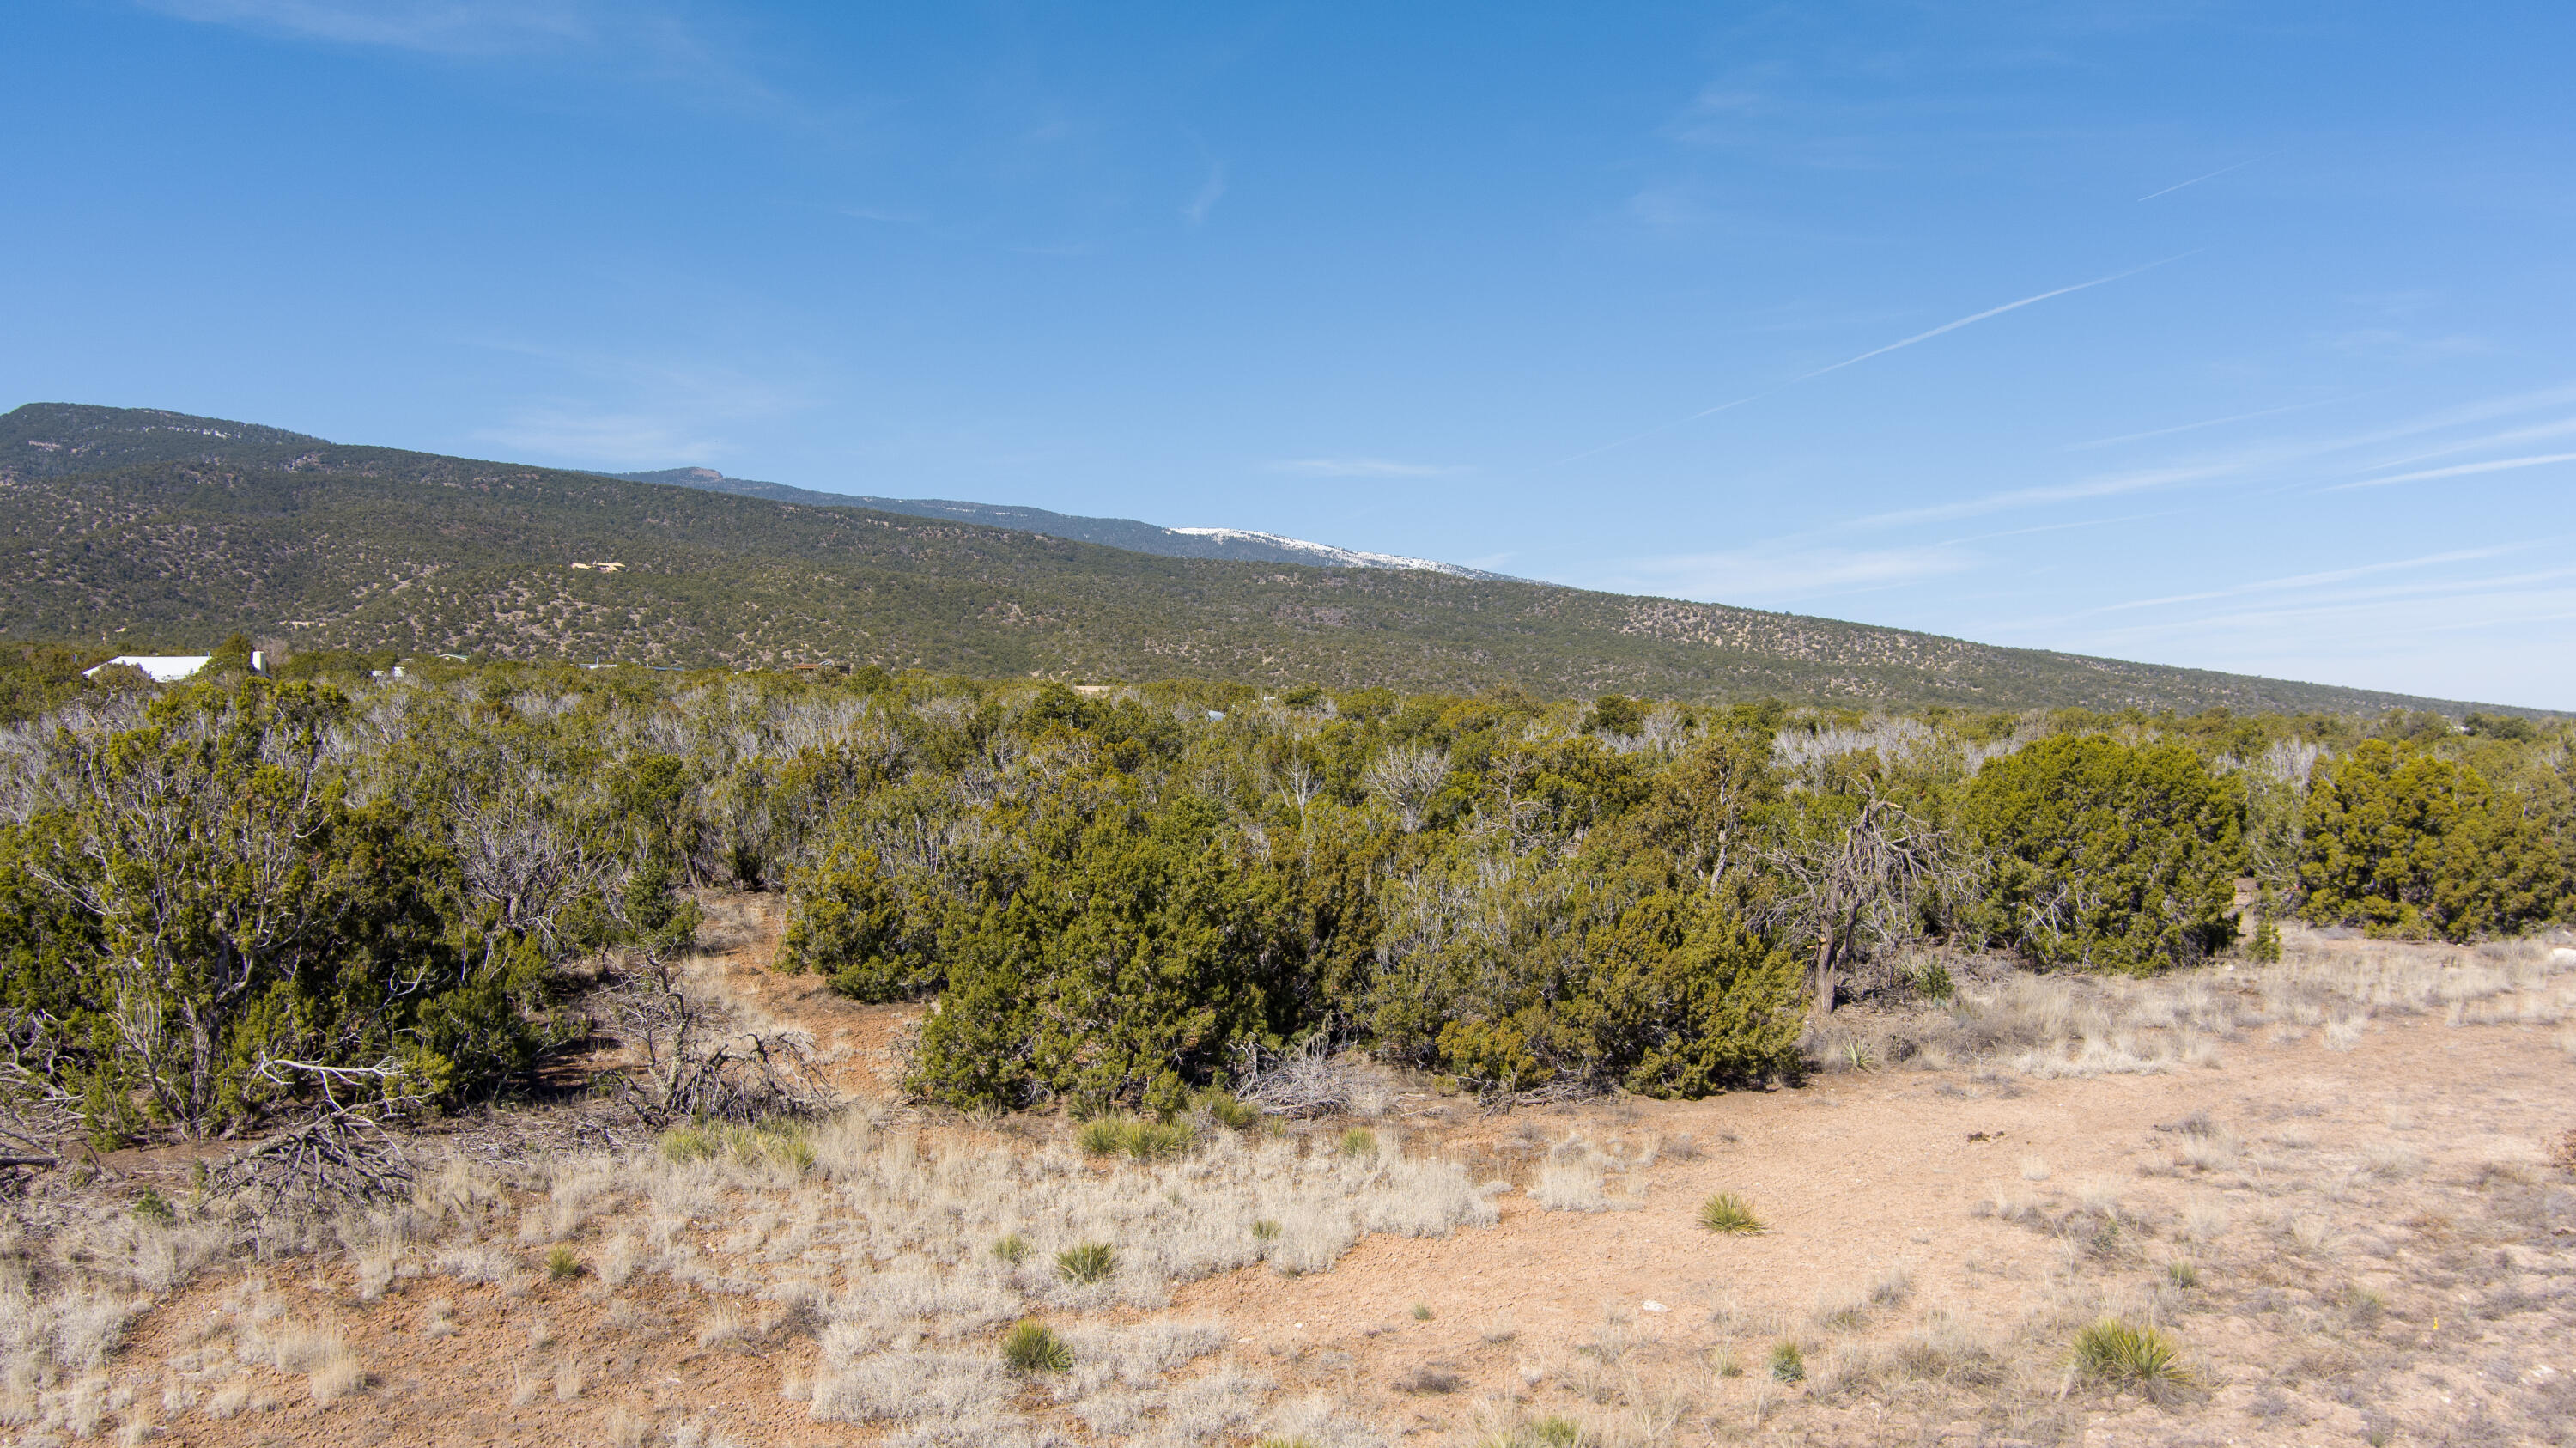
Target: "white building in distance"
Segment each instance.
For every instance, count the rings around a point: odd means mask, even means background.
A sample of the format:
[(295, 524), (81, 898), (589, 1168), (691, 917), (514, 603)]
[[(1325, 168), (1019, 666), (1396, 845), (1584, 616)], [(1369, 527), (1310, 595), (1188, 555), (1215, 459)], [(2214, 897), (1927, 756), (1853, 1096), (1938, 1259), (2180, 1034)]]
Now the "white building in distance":
[[(113, 658), (84, 672), (85, 677), (92, 677), (101, 669), (118, 665), (130, 666), (138, 669), (156, 683), (170, 683), (182, 681), (193, 676), (210, 662), (212, 655), (180, 656), (138, 656), (126, 655)], [(265, 673), (264, 651), (253, 651), (250, 656), (250, 667), (254, 673)]]

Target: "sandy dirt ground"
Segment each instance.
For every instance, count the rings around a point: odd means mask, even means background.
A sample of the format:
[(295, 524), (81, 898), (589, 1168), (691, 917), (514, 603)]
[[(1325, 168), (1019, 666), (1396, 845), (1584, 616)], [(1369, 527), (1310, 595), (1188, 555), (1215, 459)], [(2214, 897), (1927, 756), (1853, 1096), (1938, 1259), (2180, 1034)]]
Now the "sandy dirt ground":
[[(1220, 1319), (1235, 1364), (1287, 1396), (1320, 1392), (1397, 1442), (1481, 1442), (1559, 1416), (1597, 1442), (2252, 1444), (2576, 1442), (2576, 1192), (2549, 1156), (2576, 1123), (2576, 1049), (2551, 1022), (2466, 1023), (2382, 1013), (2339, 1050), (2317, 1029), (2257, 1029), (2223, 1044), (2209, 1064), (2154, 1073), (2037, 1080), (1979, 1067), (1853, 1071), (1691, 1103), (1621, 1098), (1493, 1112), (1408, 1080), (1367, 1128), (1506, 1184), (1499, 1223), (1438, 1238), (1368, 1237), (1329, 1271), (1294, 1277), (1256, 1266), (1176, 1287), (1169, 1315)], [(876, 1441), (883, 1428), (813, 1422), (792, 1393), (818, 1369), (815, 1324), (773, 1304), (725, 1304), (663, 1278), (475, 1281), (419, 1268), (369, 1285), (344, 1258), (327, 1254), (211, 1271), (143, 1317), (114, 1358), (100, 1422), (157, 1421), (157, 1441), (193, 1444), (820, 1444)], [(855, 1006), (811, 978), (771, 974), (776, 902), (738, 896), (716, 902), (694, 981), (764, 1027), (804, 1030), (836, 1087), (886, 1098), (918, 1008)], [(2080, 1381), (2066, 1366), (2071, 1332), (2105, 1312), (2162, 1324), (2182, 1346), (2189, 1381), (2152, 1395)], [(214, 1364), (209, 1344), (283, 1322), (337, 1335), (364, 1373), (325, 1402), (306, 1373)], [(1599, 1179), (1598, 1210), (1547, 1210), (1531, 1192), (1551, 1165)], [(1719, 1190), (1741, 1194), (1765, 1224), (1757, 1235), (1717, 1235), (1698, 1225), (1700, 1202)], [(987, 1125), (905, 1116), (922, 1133), (1062, 1135), (1057, 1119)], [(1775, 1378), (1769, 1356), (1782, 1341), (1800, 1345), (1804, 1379)], [(1325, 1151), (1351, 1121), (1291, 1124)]]

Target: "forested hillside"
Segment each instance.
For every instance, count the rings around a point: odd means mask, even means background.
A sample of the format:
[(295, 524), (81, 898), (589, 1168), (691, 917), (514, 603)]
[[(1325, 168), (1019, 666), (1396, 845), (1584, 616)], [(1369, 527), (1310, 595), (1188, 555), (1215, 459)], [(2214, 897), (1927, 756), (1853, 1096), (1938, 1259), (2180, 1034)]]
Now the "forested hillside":
[(1474, 691), (1508, 685), (1557, 696), (1616, 691), (1686, 699), (1781, 699), (1923, 706), (2371, 711), (2463, 706), (2390, 694), (1981, 645), (1926, 634), (1722, 606), (1424, 573), (1164, 558), (991, 527), (796, 504), (518, 465), (327, 443), (287, 432), (174, 414), (41, 405), (0, 417), (0, 633), (16, 639), (197, 652), (234, 630), (296, 646), (684, 666), (885, 665), (973, 674), (1114, 680), (1177, 676)]

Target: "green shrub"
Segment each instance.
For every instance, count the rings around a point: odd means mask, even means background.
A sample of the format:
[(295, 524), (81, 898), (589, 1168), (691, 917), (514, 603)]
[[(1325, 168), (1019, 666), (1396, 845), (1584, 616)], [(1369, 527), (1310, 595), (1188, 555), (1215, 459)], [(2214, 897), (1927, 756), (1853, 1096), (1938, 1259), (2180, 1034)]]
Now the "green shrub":
[(1018, 1233), (1014, 1232), (1005, 1235), (993, 1243), (992, 1254), (1006, 1263), (1017, 1265), (1025, 1261), (1031, 1250), (1029, 1243)]
[(2079, 1375), (2096, 1380), (2144, 1385), (2179, 1384), (2188, 1380), (2176, 1342), (2162, 1330), (2151, 1326), (2134, 1326), (2121, 1319), (2105, 1316), (2078, 1332), (2072, 1350), (2073, 1364)]
[(1195, 1142), (1195, 1130), (1185, 1122), (1157, 1122), (1124, 1117), (1100, 1117), (1084, 1123), (1076, 1130), (1076, 1143), (1086, 1155), (1094, 1158), (1123, 1154), (1147, 1162), (1171, 1160), (1185, 1154)]
[(1727, 1234), (1749, 1234), (1764, 1231), (1763, 1225), (1742, 1197), (1732, 1192), (1719, 1192), (1706, 1199), (1699, 1210), (1698, 1221), (1708, 1231)]
[(663, 1156), (672, 1162), (684, 1164), (712, 1159), (720, 1151), (721, 1143), (718, 1133), (700, 1125), (684, 1125), (663, 1132), (659, 1145)]
[(1952, 973), (1944, 963), (1938, 960), (1927, 960), (1919, 964), (1905, 975), (1905, 984), (1914, 994), (1928, 1001), (1947, 1002), (1953, 999), (1956, 993), (1956, 985)]
[(1785, 1383), (1801, 1382), (1807, 1376), (1803, 1351), (1794, 1340), (1782, 1340), (1774, 1345), (1769, 1354), (1769, 1371), (1775, 1380)]
[(2035, 962), (2141, 973), (2196, 960), (2233, 940), (2233, 884), (2246, 868), (2241, 790), (2212, 774), (2189, 748), (2171, 743), (2132, 747), (2104, 734), (2047, 738), (1982, 767), (1961, 806), (1964, 825), (1988, 857), (1988, 887), (1978, 910), (1986, 928)]
[(1213, 1074), (1234, 1042), (1263, 1031), (1267, 975), (1278, 956), (1267, 944), (1255, 891), (1219, 836), (1223, 812), (1195, 799), (1175, 798), (1153, 810), (1113, 803), (1084, 824), (1049, 821), (1041, 831), (1051, 845), (1031, 852), (1020, 887), (942, 933), (948, 986), (922, 1033), (909, 1087), (934, 1100), (960, 1107), (1021, 1105), (1050, 1093), (1086, 1103), (1130, 1102), (1158, 1112), (1186, 1106), (1188, 1078)]
[(1276, 1241), (1281, 1234), (1281, 1226), (1279, 1222), (1269, 1219), (1256, 1219), (1251, 1225), (1251, 1234), (1255, 1241), (1266, 1243)]
[(1427, 1303), (1416, 1302), (1410, 1309), (1410, 1314), (1416, 1321), (1427, 1321), (1433, 1318), (1433, 1312)]
[(1346, 1131), (1339, 1139), (1338, 1149), (1343, 1156), (1356, 1158), (1375, 1156), (1379, 1150), (1376, 1135), (1368, 1129), (1355, 1127)]
[(1127, 1154), (1139, 1161), (1163, 1161), (1175, 1159), (1185, 1154), (1195, 1142), (1195, 1132), (1188, 1123), (1138, 1121), (1129, 1124), (1124, 1136), (1123, 1147)]
[(826, 975), (837, 992), (864, 1001), (876, 1002), (916, 998), (937, 990), (943, 979), (937, 965), (934, 927), (889, 876), (875, 852), (844, 839), (833, 842), (818, 858), (791, 876), (788, 917), (777, 953), (778, 969)]
[(1455, 1078), (1488, 1097), (1546, 1084), (1555, 1072), (1532, 1051), (1527, 1033), (1512, 1023), (1460, 1019), (1445, 1023), (1437, 1037), (1438, 1058)]
[(583, 1269), (579, 1256), (573, 1248), (566, 1244), (557, 1244), (549, 1249), (544, 1259), (548, 1275), (554, 1281), (567, 1281), (578, 1277)]
[(156, 1190), (147, 1187), (131, 1205), (130, 1212), (135, 1219), (158, 1227), (169, 1227), (176, 1222), (176, 1211)]
[(1578, 1448), (1585, 1438), (1579, 1424), (1563, 1416), (1549, 1415), (1532, 1421), (1525, 1426), (1525, 1439), (1531, 1448)]
[(1069, 1370), (1074, 1362), (1071, 1350), (1049, 1326), (1035, 1319), (1024, 1319), (1013, 1326), (1003, 1337), (1001, 1347), (1003, 1359), (1013, 1370), (1024, 1373), (1061, 1373)]
[(2196, 1286), (2199, 1278), (2198, 1265), (2189, 1259), (2176, 1259), (2168, 1263), (2167, 1274), (2168, 1280), (2176, 1287), (2187, 1290)]
[(1263, 1118), (1259, 1108), (1240, 1100), (1231, 1093), (1220, 1089), (1210, 1089), (1199, 1094), (1196, 1100), (1197, 1108), (1219, 1124), (1232, 1129), (1245, 1129), (1258, 1126)]
[(2261, 916), (2246, 948), (2249, 959), (2262, 964), (2276, 964), (2282, 959), (2282, 945), (2278, 925), (2268, 913)]
[[(1517, 928), (1531, 937), (1496, 960), (1478, 954), (1403, 964), (1385, 985), (1423, 1003), (1419, 1008), (1446, 1021), (1435, 1034), (1438, 1063), (1483, 1090), (1509, 1092), (1570, 1074), (1659, 1098), (1689, 1098), (1801, 1069), (1797, 1046), (1805, 1023), (1804, 966), (1794, 951), (1773, 948), (1707, 889), (1659, 889), (1643, 894), (1570, 941), (1542, 943), (1567, 929), (1546, 919), (1565, 891), (1587, 889), (1595, 882), (1523, 880), (1497, 904), (1532, 915)], [(1402, 1029), (1403, 1019), (1381, 1011), (1381, 1029)]]
[(2308, 794), (2299, 877), (2305, 892), (2300, 914), (2314, 923), (2360, 925), (2373, 935), (2465, 941), (2478, 934), (2522, 931), (2564, 911), (2570, 894), (2569, 863), (2553, 846), (2546, 817), (2524, 806), (2529, 802), (2497, 792), (2477, 769), (2412, 748), (2371, 739), (2321, 769)]
[(1066, 1281), (1088, 1285), (1104, 1281), (1116, 1271), (1117, 1255), (1112, 1245), (1094, 1242), (1080, 1244), (1059, 1252), (1055, 1260), (1059, 1273)]
[[(254, 1114), (268, 1100), (310, 1091), (311, 1080), (258, 1073), (263, 1056), (363, 1067), (393, 1058), (406, 1072), (383, 1089), (450, 1100), (521, 1078), (552, 1039), (543, 1008), (553, 954), (599, 936), (583, 922), (599, 898), (572, 887), (530, 894), (509, 913), (460, 889), (445, 816), (417, 816), (411, 790), (364, 791), (334, 742), (353, 707), (336, 689), (235, 675), (158, 694), (136, 727), (116, 732), (57, 730), (45, 739), (43, 767), (78, 786), (30, 795), (31, 809), (0, 829), (0, 1009), (35, 1024), (51, 1085), (88, 1103), (85, 1126), (108, 1140), (131, 1134), (135, 1111), (190, 1131)], [(552, 800), (524, 804), (528, 831), (554, 830)]]

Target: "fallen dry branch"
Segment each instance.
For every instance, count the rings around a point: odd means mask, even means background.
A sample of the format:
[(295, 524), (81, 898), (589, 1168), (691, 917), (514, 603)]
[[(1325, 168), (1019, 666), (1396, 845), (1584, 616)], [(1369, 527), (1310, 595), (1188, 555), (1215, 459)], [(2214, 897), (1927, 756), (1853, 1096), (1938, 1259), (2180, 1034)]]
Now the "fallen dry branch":
[(397, 1197), (409, 1192), (414, 1175), (400, 1139), (380, 1121), (341, 1111), (273, 1136), (224, 1162), (208, 1173), (207, 1189), (216, 1196), (251, 1194), (272, 1205), (283, 1200), (358, 1200)]
[(644, 1125), (655, 1130), (677, 1121), (700, 1119), (752, 1122), (775, 1117), (819, 1118), (834, 1106), (835, 1096), (813, 1066), (811, 1040), (800, 1033), (724, 1033), (722, 1008), (689, 997), (666, 962), (648, 954), (638, 968), (622, 974), (602, 998), (612, 1030), (633, 1048), (640, 1060), (623, 1082), (622, 1099)]
[(414, 1177), (409, 1158), (391, 1124), (414, 1115), (426, 1102), (405, 1088), (408, 1074), (391, 1058), (370, 1067), (344, 1067), (264, 1057), (254, 1073), (278, 1085), (311, 1081), (323, 1100), (320, 1117), (267, 1138), (210, 1170), (205, 1185), (216, 1196), (255, 1195), (269, 1206), (290, 1199), (312, 1202), (398, 1197), (409, 1191)]
[(1299, 1046), (1273, 1051), (1264, 1049), (1258, 1042), (1244, 1041), (1236, 1048), (1235, 1096), (1266, 1114), (1294, 1118), (1322, 1117), (1350, 1111), (1364, 1086), (1356, 1069), (1338, 1060), (1320, 1036)]

